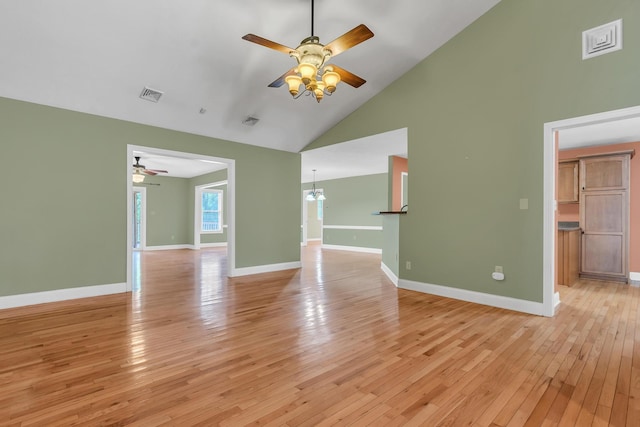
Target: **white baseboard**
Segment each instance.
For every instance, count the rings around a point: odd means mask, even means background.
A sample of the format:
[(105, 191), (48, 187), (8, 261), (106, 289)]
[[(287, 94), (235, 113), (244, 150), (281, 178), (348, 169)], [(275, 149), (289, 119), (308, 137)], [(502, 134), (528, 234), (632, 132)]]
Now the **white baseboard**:
[(630, 271), (629, 276), (630, 281), (635, 282), (640, 282), (640, 272), (631, 272)]
[(455, 299), (500, 308), (531, 314), (544, 316), (544, 308), (542, 303), (535, 302), (508, 297), (490, 294), (438, 285), (416, 282), (400, 278), (398, 286), (399, 288), (421, 292)]
[[(227, 247), (227, 242), (217, 242), (215, 243), (201, 243), (200, 246), (201, 248), (220, 247)], [(192, 246), (190, 249), (194, 249), (196, 248)]]
[(397, 288), (399, 279), (391, 270), (391, 269), (384, 264), (384, 262), (381, 262), (381, 268), (382, 270), (385, 274), (392, 282)]
[(322, 244), (321, 247), (322, 249), (337, 250), (368, 253), (378, 254), (382, 254), (382, 249), (351, 246), (333, 245), (326, 244)]
[(150, 246), (146, 246), (144, 250), (147, 251), (174, 250), (181, 249), (195, 249), (194, 245), (184, 244), (180, 245), (168, 245)]
[(233, 277), (249, 275), (265, 273), (278, 271), (294, 269), (298, 269), (302, 267), (302, 263), (299, 261), (295, 261), (297, 262), (292, 262), (276, 264), (264, 265), (248, 267), (238, 268), (233, 269), (230, 274), (230, 277)]
[(92, 297), (126, 292), (126, 283), (118, 283), (114, 284), (99, 285), (62, 289), (47, 291), (5, 296), (0, 297), (0, 309), (4, 309), (39, 304), (69, 300), (81, 298)]
[(559, 292), (554, 292), (553, 299), (553, 303), (554, 315), (557, 309), (560, 304), (560, 296)]

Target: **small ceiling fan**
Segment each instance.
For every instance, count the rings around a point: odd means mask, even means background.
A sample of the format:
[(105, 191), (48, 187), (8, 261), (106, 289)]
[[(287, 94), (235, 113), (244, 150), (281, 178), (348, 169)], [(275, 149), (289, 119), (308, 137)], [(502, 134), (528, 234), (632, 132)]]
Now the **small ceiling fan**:
[(133, 166), (134, 173), (141, 173), (152, 176), (156, 175), (159, 173), (168, 173), (168, 171), (166, 170), (148, 169), (143, 165), (139, 164), (140, 158), (141, 157), (137, 156), (135, 158), (136, 162)]
[[(364, 24), (359, 25), (326, 45), (321, 44), (319, 38), (314, 35), (314, 0), (311, 0), (311, 36), (301, 41), (299, 46), (294, 49), (253, 34), (248, 34), (242, 37), (245, 40), (285, 53), (297, 60), (298, 65), (290, 69), (268, 86), (273, 87), (281, 87), (284, 83), (288, 84), (290, 92), (294, 99), (304, 94), (312, 94), (319, 103), (325, 95), (331, 95), (336, 89), (337, 84), (342, 81), (355, 88), (359, 87), (367, 81), (348, 71), (333, 64), (324, 65), (332, 58), (374, 36), (373, 32)], [(305, 88), (300, 92), (300, 85)]]

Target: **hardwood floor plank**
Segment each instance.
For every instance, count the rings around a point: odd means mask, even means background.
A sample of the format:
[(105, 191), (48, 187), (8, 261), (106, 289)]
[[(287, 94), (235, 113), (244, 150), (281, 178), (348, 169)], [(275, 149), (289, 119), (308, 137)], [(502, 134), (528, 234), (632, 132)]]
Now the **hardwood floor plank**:
[(0, 426), (174, 425), (187, 426), (287, 425), (446, 426), (634, 426), (640, 415), (640, 287), (584, 279), (570, 288), (560, 287), (562, 303), (555, 318), (544, 318), (398, 289), (380, 271), (380, 255), (324, 250), (314, 245), (303, 249), (303, 269), (232, 278), (226, 278), (226, 253), (220, 249), (141, 252), (141, 291), (132, 294), (98, 297), (0, 311)]

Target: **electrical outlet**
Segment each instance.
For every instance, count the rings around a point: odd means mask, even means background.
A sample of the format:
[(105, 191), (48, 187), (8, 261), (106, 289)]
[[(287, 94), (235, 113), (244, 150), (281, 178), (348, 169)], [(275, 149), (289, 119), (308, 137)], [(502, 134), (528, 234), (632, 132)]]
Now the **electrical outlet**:
[(495, 266), (494, 271), (495, 272), (499, 273), (503, 273), (504, 271), (503, 272), (503, 267), (501, 266)]
[(410, 261), (406, 261), (406, 270), (411, 270), (411, 263)]

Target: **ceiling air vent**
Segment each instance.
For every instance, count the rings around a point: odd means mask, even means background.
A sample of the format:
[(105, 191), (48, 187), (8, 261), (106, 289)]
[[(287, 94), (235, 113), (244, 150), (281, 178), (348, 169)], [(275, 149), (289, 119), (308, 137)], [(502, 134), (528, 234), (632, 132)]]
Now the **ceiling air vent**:
[(249, 116), (243, 120), (242, 123), (247, 126), (254, 126), (259, 120), (258, 118)]
[(147, 87), (145, 87), (141, 93), (139, 98), (146, 100), (157, 103), (160, 99), (163, 94), (163, 92)]
[(622, 20), (617, 20), (583, 32), (582, 37), (583, 40), (582, 55), (583, 60), (608, 53), (620, 50), (622, 49)]

